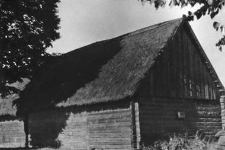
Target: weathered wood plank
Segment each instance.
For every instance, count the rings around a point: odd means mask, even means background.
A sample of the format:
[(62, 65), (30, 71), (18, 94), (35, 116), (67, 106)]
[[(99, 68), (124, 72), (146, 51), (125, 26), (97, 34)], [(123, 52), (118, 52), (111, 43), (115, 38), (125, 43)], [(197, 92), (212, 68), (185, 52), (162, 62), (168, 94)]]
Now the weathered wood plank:
[(26, 139), (24, 128), (24, 122), (22, 121), (17, 120), (14, 120), (10, 121), (1, 121), (0, 124), (0, 148), (10, 148), (25, 147), (25, 143)]
[(210, 99), (214, 99), (214, 95), (219, 92), (217, 88), (212, 84), (214, 84), (214, 80), (210, 74), (209, 70), (205, 67), (206, 65), (203, 59), (195, 42), (190, 36), (188, 32), (184, 31), (183, 29), (179, 29), (179, 32), (173, 37), (173, 41), (168, 44), (164, 51), (161, 55), (157, 57), (156, 62), (149, 72), (150, 84), (150, 95), (155, 96), (164, 96), (177, 98), (178, 97), (182, 98), (199, 99), (203, 99), (205, 98)]
[(112, 134), (111, 132), (109, 133), (101, 132), (103, 133), (96, 132), (92, 132), (92, 134), (90, 134), (89, 138), (100, 138), (104, 137), (113, 138), (118, 138), (116, 137), (121, 138), (130, 137), (132, 134), (128, 132), (127, 134), (121, 133), (122, 132), (116, 133), (113, 132)]
[(132, 128), (132, 117), (131, 108), (127, 108), (129, 109), (119, 111), (119, 109), (117, 112), (111, 111), (111, 113), (106, 113), (102, 112), (101, 114), (96, 113), (94, 114), (90, 113), (88, 119), (89, 135), (89, 140), (90, 148), (99, 148), (107, 146), (107, 149), (129, 149), (131, 148)]
[(94, 148), (99, 149), (97, 148), (102, 149), (108, 149), (106, 150), (110, 149), (108, 150), (112, 149), (121, 150), (119, 149), (123, 150), (127, 150), (125, 149), (130, 150), (131, 149), (131, 145), (106, 145), (102, 146), (96, 145), (90, 145), (91, 148)]

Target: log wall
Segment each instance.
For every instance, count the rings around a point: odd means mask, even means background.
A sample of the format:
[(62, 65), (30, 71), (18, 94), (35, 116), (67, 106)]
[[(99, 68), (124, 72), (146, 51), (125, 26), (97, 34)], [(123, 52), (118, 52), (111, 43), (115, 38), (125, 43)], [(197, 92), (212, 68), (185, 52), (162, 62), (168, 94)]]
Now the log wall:
[[(197, 130), (200, 130), (206, 134), (206, 136), (214, 135), (216, 132), (222, 128), (221, 117), (220, 104), (218, 100), (213, 101), (201, 100), (180, 99), (168, 98), (163, 98), (155, 97), (147, 98), (141, 98), (140, 107), (140, 125), (142, 141), (146, 143), (150, 143), (156, 139), (165, 137), (172, 133), (183, 133), (187, 132), (191, 135), (195, 134)], [(178, 112), (185, 114), (184, 118), (178, 118)]]
[[(196, 42), (189, 33), (185, 26), (179, 28), (179, 29), (173, 38), (155, 60), (155, 64), (151, 68), (145, 78), (141, 82), (138, 94), (136, 95), (137, 101), (140, 101), (140, 128), (142, 141), (145, 142), (150, 143), (155, 140), (164, 136), (168, 136), (169, 133), (183, 133), (188, 132), (194, 135), (196, 131), (200, 129), (207, 135), (213, 135), (222, 128), (221, 113), (224, 120), (224, 99), (220, 107), (220, 95), (212, 70), (204, 58), (202, 53), (197, 46)], [(178, 113), (185, 115), (185, 118), (178, 118)], [(220, 111), (222, 106), (222, 112)]]
[(42, 148), (47, 147), (59, 149), (66, 149), (70, 150), (77, 149), (82, 150), (101, 149), (106, 150), (119, 149), (128, 150), (132, 149), (132, 138), (133, 134), (132, 125), (132, 116), (131, 107), (129, 108), (110, 110), (105, 110), (88, 112), (84, 111), (79, 113), (74, 110), (67, 111), (66, 108), (64, 109), (41, 112), (30, 114), (29, 117), (28, 130), (29, 128), (29, 146), (35, 148)]
[(129, 108), (128, 110), (124, 110), (112, 111), (97, 113), (91, 113), (88, 118), (89, 137), (89, 141), (90, 149), (94, 149), (92, 148), (99, 149), (125, 149), (131, 149), (132, 139), (132, 116), (131, 111)]
[(220, 101), (221, 107), (221, 111), (222, 125), (223, 129), (225, 129), (225, 95), (224, 95), (222, 97), (221, 95)]
[(0, 148), (12, 148), (25, 147), (26, 135), (25, 137), (24, 126), (24, 122), (20, 120), (9, 120), (7, 121), (1, 121), (0, 124)]

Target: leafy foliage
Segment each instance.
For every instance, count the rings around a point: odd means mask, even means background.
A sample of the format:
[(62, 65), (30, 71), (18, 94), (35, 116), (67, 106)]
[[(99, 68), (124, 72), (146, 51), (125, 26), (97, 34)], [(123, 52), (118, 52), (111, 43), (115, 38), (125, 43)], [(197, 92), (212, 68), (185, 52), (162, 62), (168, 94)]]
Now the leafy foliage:
[(50, 46), (52, 46), (51, 43), (60, 37), (58, 32), (60, 19), (57, 15), (57, 4), (61, 0), (0, 0), (0, 92), (2, 97), (3, 97), (11, 93), (18, 93), (19, 91), (14, 87), (9, 85), (17, 81), (22, 82), (24, 77), (30, 79), (38, 72), (45, 62), (45, 61), (50, 55), (46, 53), (46, 49)]
[(142, 146), (142, 150), (217, 150), (217, 148), (219, 148), (217, 144), (214, 140), (205, 138), (198, 130), (195, 135), (192, 137), (188, 137), (187, 134), (183, 136), (184, 135), (178, 135), (174, 134), (173, 136), (170, 136), (169, 140), (161, 140), (155, 141), (153, 145), (149, 146)]
[[(196, 4), (200, 4), (201, 7), (196, 11), (194, 12), (188, 12), (188, 16), (183, 15), (189, 21), (195, 20), (194, 19), (195, 16), (198, 20), (199, 19), (203, 16), (208, 15), (213, 19), (216, 15), (218, 15), (220, 11), (221, 11), (225, 4), (225, 0), (169, 0), (169, 5), (172, 6), (181, 6), (181, 8), (182, 8), (188, 5), (195, 6)], [(222, 51), (222, 46), (225, 45), (225, 37), (224, 32), (225, 28), (224, 25), (220, 25), (218, 22), (214, 22), (213, 26), (218, 32), (218, 28), (220, 28), (222, 33), (223, 33), (223, 37), (216, 43), (216, 46), (218, 46), (220, 51)], [(154, 3), (155, 8), (157, 9), (160, 7), (164, 7), (167, 1), (165, 0), (140, 0), (144, 3), (149, 1), (152, 5)]]

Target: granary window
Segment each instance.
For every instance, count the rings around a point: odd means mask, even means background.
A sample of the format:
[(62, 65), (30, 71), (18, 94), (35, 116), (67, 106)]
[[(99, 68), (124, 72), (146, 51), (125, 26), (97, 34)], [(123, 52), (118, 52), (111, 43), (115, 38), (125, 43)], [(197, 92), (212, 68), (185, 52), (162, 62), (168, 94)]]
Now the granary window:
[(205, 98), (208, 99), (209, 99), (208, 86), (209, 85), (205, 85)]
[(184, 88), (185, 92), (184, 90), (185, 94), (185, 96), (186, 98), (188, 94), (188, 90), (187, 87), (188, 89), (187, 81), (186, 77), (184, 75)]
[(191, 98), (193, 96), (192, 87), (193, 89), (192, 85), (192, 82), (193, 81), (189, 80), (189, 93)]
[(196, 84), (196, 90), (198, 99), (199, 98), (201, 97), (200, 90), (200, 86)]
[(214, 88), (213, 91), (213, 99), (216, 99), (216, 94)]
[(213, 91), (212, 87), (209, 87), (210, 95), (210, 99), (211, 99), (215, 98), (213, 96)]

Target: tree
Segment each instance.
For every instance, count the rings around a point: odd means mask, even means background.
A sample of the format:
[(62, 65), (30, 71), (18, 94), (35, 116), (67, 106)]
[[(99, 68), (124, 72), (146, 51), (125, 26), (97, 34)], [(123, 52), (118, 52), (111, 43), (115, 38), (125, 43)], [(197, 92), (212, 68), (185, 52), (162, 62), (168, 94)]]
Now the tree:
[(57, 4), (61, 0), (0, 0), (0, 91), (2, 98), (12, 93), (18, 93), (19, 91), (14, 87), (9, 84), (19, 81), (17, 82), (22, 82), (23, 78), (31, 79), (40, 69), (46, 61), (45, 61), (50, 55), (46, 53), (46, 49), (50, 46), (52, 46), (51, 43), (60, 37), (58, 32), (60, 19), (57, 15)]
[[(195, 20), (193, 19), (196, 17), (198, 19), (205, 15), (210, 15), (210, 16), (212, 19), (221, 11), (225, 4), (225, 0), (169, 0), (169, 5), (172, 6), (179, 6), (182, 8), (188, 5), (191, 5), (193, 8), (196, 4), (200, 4), (200, 8), (196, 11), (195, 12), (191, 12), (189, 11), (187, 16), (183, 16), (189, 21)], [(140, 1), (144, 3), (149, 2), (154, 5), (157, 10), (159, 7), (163, 7), (165, 6), (167, 1), (165, 0), (142, 0)], [(214, 21), (213, 26), (218, 32), (220, 30), (223, 34), (225, 30), (225, 26), (219, 23), (219, 22), (215, 22)], [(222, 51), (222, 46), (224, 46), (225, 44), (225, 35), (223, 35), (223, 36), (216, 44), (216, 46), (218, 46), (220, 51)]]

